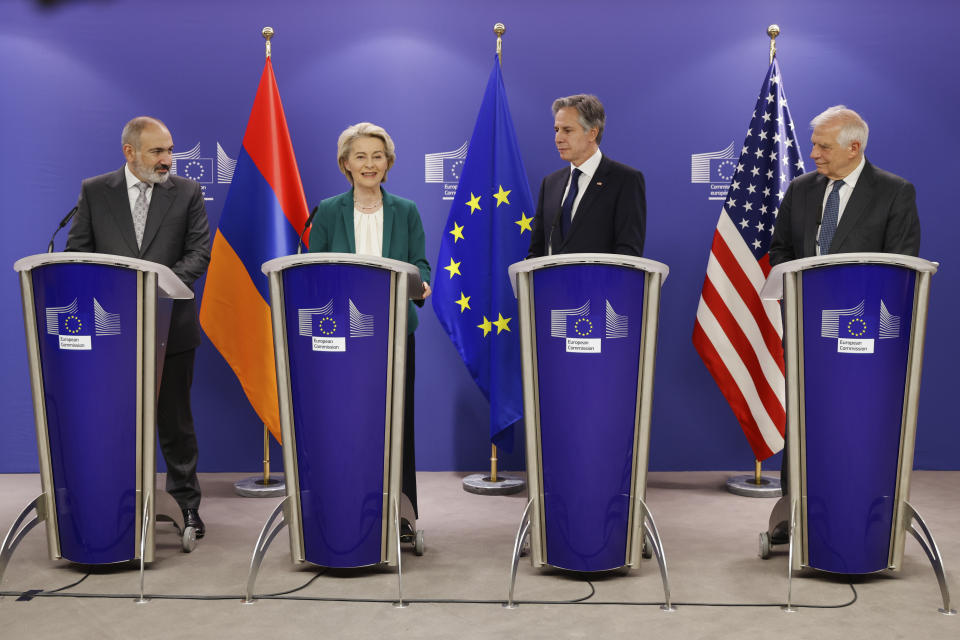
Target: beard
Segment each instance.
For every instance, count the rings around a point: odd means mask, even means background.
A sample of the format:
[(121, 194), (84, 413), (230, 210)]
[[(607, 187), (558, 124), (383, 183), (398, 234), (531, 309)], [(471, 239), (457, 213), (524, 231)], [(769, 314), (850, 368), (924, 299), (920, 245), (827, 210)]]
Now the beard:
[[(152, 167), (147, 167), (142, 161), (141, 153), (137, 152), (135, 160), (133, 164), (134, 173), (141, 177), (142, 180), (151, 184), (158, 184), (166, 182), (169, 177), (170, 166), (162, 163), (158, 163)], [(158, 170), (164, 169), (163, 174)]]

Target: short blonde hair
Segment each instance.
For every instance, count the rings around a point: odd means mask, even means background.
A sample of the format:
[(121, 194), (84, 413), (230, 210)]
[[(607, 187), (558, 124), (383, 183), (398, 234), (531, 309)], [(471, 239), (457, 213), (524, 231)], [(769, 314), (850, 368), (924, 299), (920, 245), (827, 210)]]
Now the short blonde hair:
[(351, 150), (352, 144), (356, 139), (363, 137), (371, 137), (383, 141), (387, 160), (387, 167), (381, 182), (386, 182), (388, 173), (396, 159), (395, 146), (389, 134), (380, 126), (367, 122), (361, 122), (347, 128), (340, 135), (338, 141), (338, 165), (340, 170), (347, 178), (349, 182), (353, 185), (353, 177), (344, 165)]

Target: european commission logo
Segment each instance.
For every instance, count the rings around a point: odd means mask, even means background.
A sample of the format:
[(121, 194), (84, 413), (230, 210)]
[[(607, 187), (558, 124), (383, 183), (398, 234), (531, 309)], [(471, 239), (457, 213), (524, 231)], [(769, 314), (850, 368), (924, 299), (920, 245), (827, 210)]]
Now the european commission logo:
[(691, 184), (709, 184), (709, 200), (726, 200), (731, 180), (737, 169), (738, 154), (734, 152), (734, 141), (723, 150), (691, 155)]
[(236, 159), (230, 158), (218, 141), (216, 144), (217, 148), (216, 158), (202, 157), (199, 141), (192, 149), (182, 152), (174, 153), (171, 169), (172, 174), (194, 180), (200, 184), (206, 201), (214, 200), (212, 191), (208, 190), (208, 185), (219, 184), (230, 184), (236, 167)]
[(605, 313), (592, 315), (590, 299), (576, 309), (551, 309), (551, 337), (565, 339), (565, 349), (567, 353), (602, 354), (602, 340), (627, 338), (629, 334), (629, 320), (627, 315), (617, 314), (609, 300), (605, 300)]
[(334, 307), (334, 299), (330, 300), (324, 307), (298, 309), (299, 336), (311, 338), (313, 352), (345, 352), (347, 348), (347, 336), (351, 339), (373, 337), (375, 329), (373, 314), (363, 314), (351, 299), (347, 300), (347, 312), (336, 315)]
[(58, 345), (61, 350), (92, 350), (93, 342), (91, 337), (116, 336), (121, 335), (121, 326), (119, 314), (109, 313), (95, 297), (92, 302), (92, 315), (89, 311), (81, 312), (77, 297), (69, 305), (45, 308), (47, 335), (58, 336)]
[(467, 153), (469, 143), (465, 141), (457, 150), (429, 154), (425, 154), (425, 183), (430, 184), (443, 184), (443, 200), (453, 200), (458, 186), (461, 173)]
[(900, 325), (901, 317), (890, 313), (884, 301), (881, 299), (878, 314), (875, 319), (865, 314), (865, 300), (861, 300), (857, 306), (847, 309), (821, 310), (821, 338), (837, 339), (837, 352), (851, 354), (873, 354), (875, 340), (896, 339), (900, 338)]

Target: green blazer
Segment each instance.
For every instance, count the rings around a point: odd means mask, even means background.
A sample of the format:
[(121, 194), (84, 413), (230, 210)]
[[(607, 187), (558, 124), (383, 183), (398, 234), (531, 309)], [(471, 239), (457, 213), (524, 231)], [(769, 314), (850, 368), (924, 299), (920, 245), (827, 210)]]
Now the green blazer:
[[(418, 267), (423, 282), (430, 283), (431, 268), (425, 256), (425, 237), (419, 213), (414, 202), (388, 193), (381, 188), (384, 215), (383, 226), (382, 257), (403, 261)], [(354, 225), (354, 195), (352, 190), (321, 201), (312, 225), (309, 241), (309, 252), (329, 252), (356, 253)], [(423, 306), (422, 299), (410, 302), (408, 313), (408, 334), (412, 334), (418, 325), (418, 320), (414, 305)]]

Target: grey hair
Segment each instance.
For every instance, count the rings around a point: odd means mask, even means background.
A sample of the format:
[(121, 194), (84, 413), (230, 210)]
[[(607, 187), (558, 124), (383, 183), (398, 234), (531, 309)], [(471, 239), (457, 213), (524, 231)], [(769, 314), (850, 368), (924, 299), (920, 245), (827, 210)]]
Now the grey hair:
[(869, 129), (867, 124), (858, 113), (848, 108), (844, 105), (836, 105), (827, 109), (815, 117), (811, 122), (811, 127), (830, 126), (839, 126), (839, 131), (837, 137), (837, 143), (844, 148), (854, 141), (860, 142), (861, 153), (865, 150), (868, 141)]
[(352, 144), (356, 139), (363, 137), (377, 138), (383, 142), (387, 158), (387, 167), (381, 182), (386, 182), (388, 173), (394, 164), (396, 159), (395, 146), (393, 140), (383, 127), (367, 122), (362, 122), (350, 126), (341, 133), (338, 140), (338, 165), (341, 171), (347, 178), (349, 182), (353, 185), (353, 177), (346, 168), (345, 163), (351, 150)]
[(603, 105), (595, 95), (589, 94), (577, 94), (556, 99), (551, 106), (554, 117), (561, 108), (575, 108), (578, 113), (578, 119), (585, 132), (596, 127), (598, 131), (596, 141), (601, 142), (605, 125), (605, 111)]
[(127, 122), (122, 131), (121, 140), (122, 146), (129, 144), (135, 149), (139, 150), (140, 137), (145, 128), (151, 125), (155, 125), (160, 127), (165, 130), (168, 130), (165, 124), (158, 119), (147, 116), (140, 116), (134, 118)]

